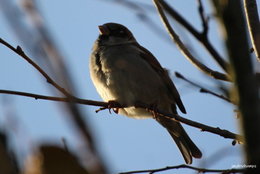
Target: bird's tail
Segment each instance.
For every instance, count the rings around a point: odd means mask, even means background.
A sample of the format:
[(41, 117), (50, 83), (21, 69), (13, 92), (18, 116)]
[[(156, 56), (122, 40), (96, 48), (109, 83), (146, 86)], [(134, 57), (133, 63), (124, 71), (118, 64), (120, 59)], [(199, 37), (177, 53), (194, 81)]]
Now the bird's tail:
[(171, 119), (167, 118), (163, 116), (157, 116), (156, 119), (161, 125), (165, 127), (177, 145), (184, 159), (187, 164), (191, 164), (192, 162), (192, 157), (197, 158), (201, 158), (202, 156), (202, 154), (200, 150), (199, 149), (190, 138), (180, 123)]

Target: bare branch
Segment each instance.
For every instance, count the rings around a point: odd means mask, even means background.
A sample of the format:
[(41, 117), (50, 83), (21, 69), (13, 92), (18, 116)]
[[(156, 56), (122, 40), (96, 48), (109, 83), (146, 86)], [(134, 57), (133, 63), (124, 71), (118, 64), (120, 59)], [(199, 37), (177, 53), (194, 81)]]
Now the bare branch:
[(195, 58), (185, 46), (179, 38), (179, 37), (175, 32), (171, 26), (167, 18), (164, 13), (162, 8), (160, 4), (161, 0), (153, 0), (156, 7), (164, 24), (170, 35), (173, 40), (177, 45), (186, 58), (195, 66), (200, 70), (210, 76), (216, 79), (220, 80), (229, 81), (230, 79), (227, 75), (213, 70), (209, 68), (200, 62)]
[(73, 97), (70, 93), (56, 83), (47, 73), (30, 58), (26, 55), (20, 46), (17, 46), (17, 48), (15, 48), (7, 42), (1, 38), (0, 39), (0, 43), (1, 43), (10, 49), (24, 59), (43, 75), (46, 79), (48, 83), (52, 84), (54, 87), (66, 96), (69, 97)]
[(257, 6), (257, 4), (255, 0), (244, 0), (244, 9), (246, 16), (247, 21), (247, 25), (249, 30), (250, 35), (252, 44), (257, 58), (258, 58), (258, 61), (260, 61), (260, 25), (258, 13)]
[[(227, 130), (221, 129), (217, 127), (216, 128), (197, 122), (190, 120), (180, 116), (177, 114), (173, 114), (158, 110), (148, 105), (139, 103), (139, 104), (134, 107), (136, 107), (143, 108), (148, 110), (153, 113), (157, 113), (158, 116), (163, 116), (167, 118), (168, 119), (173, 119), (181, 122), (188, 125), (199, 129), (202, 131), (208, 132), (219, 135), (225, 138), (234, 139), (240, 142), (244, 141), (242, 136), (231, 132)], [(109, 107), (109, 103), (90, 100), (87, 100), (74, 97), (57, 97), (47, 96), (29, 93), (23, 92), (4, 90), (0, 90), (0, 93), (6, 94), (17, 95), (39, 99), (54, 101), (65, 102), (70, 102), (87, 105), (98, 106), (102, 107), (103, 108), (112, 109), (110, 108)], [(117, 108), (130, 107), (121, 105), (116, 107)]]
[(162, 116), (172, 120), (178, 121), (187, 125), (200, 129), (201, 131), (210, 132), (221, 136), (225, 138), (234, 139), (242, 143), (244, 142), (244, 139), (242, 135), (236, 134), (224, 129), (220, 129), (219, 127), (212, 127), (201, 123), (184, 118), (177, 114), (168, 113), (158, 109), (154, 109), (154, 108), (148, 105), (139, 103), (138, 105), (135, 105), (135, 107), (145, 108), (147, 110), (153, 113), (156, 113), (158, 117), (159, 116)]
[(164, 1), (163, 0), (159, 0), (161, 5), (169, 15), (179, 23), (186, 29), (199, 41), (200, 41), (207, 50), (218, 64), (219, 64), (221, 68), (227, 72), (228, 72), (228, 70), (229, 64), (224, 60), (212, 45), (209, 40), (206, 34), (204, 34), (204, 33), (206, 29), (204, 27), (202, 32), (197, 31), (193, 26), (178, 13)]
[(218, 94), (203, 87), (199, 85), (194, 82), (193, 82), (185, 77), (181, 74), (177, 72), (175, 72), (176, 77), (177, 77), (193, 85), (194, 86), (199, 87), (197, 88), (201, 88), (200, 91), (200, 92), (204, 93), (208, 93), (219, 98), (224, 100), (230, 103), (234, 103), (233, 104), (235, 103), (228, 98), (222, 95)]
[[(54, 81), (47, 73), (28, 56), (25, 54), (20, 46), (17, 46), (17, 48), (15, 48), (1, 38), (0, 39), (0, 43), (1, 43), (13, 51), (28, 62), (30, 64), (46, 78), (47, 82), (51, 84), (53, 86), (59, 91), (66, 96), (69, 104), (73, 103), (73, 100), (78, 100), (80, 103), (80, 99), (79, 99), (71, 94), (65, 89), (63, 88)], [(75, 110), (74, 106), (70, 105), (70, 107), (73, 107), (72, 110), (78, 113), (73, 114), (72, 120), (73, 118), (74, 123), (82, 134), (85, 140), (87, 146), (88, 144), (89, 146), (89, 147), (92, 153), (96, 158), (97, 160), (97, 165), (100, 167), (96, 167), (100, 170), (102, 170), (103, 174), (106, 169), (93, 143), (91, 135), (89, 132), (88, 128), (82, 116)], [(36, 96), (33, 98), (37, 98), (38, 97)], [(39, 100), (40, 98), (40, 96), (38, 96)], [(22, 93), (18, 94), (21, 95), (22, 95)]]
[(75, 97), (58, 97), (42, 95), (30, 93), (17, 91), (5, 90), (0, 90), (0, 93), (4, 94), (17, 95), (27, 97), (33, 98), (37, 100), (39, 99), (44, 100), (54, 101), (61, 102), (73, 102), (79, 104), (95, 106), (106, 107), (107, 109), (108, 105), (107, 102), (103, 102), (90, 100), (82, 99)]
[(212, 169), (202, 168), (191, 166), (184, 164), (180, 164), (182, 165), (173, 166), (169, 166), (162, 168), (155, 169), (141, 170), (132, 171), (126, 172), (122, 172), (118, 174), (130, 174), (143, 173), (147, 173), (151, 174), (159, 172), (161, 172), (174, 169), (190, 169), (198, 172), (199, 173), (223, 173), (227, 174), (234, 173), (241, 173), (245, 172), (245, 169), (237, 169), (233, 168), (229, 169)]
[(201, 34), (204, 35), (206, 36), (204, 37), (207, 37), (208, 31), (208, 18), (205, 17), (204, 8), (202, 3), (201, 0), (198, 0), (199, 7), (198, 8), (200, 17), (202, 22), (203, 30)]
[(246, 143), (244, 147), (245, 149), (246, 164), (251, 164), (259, 166), (254, 170), (250, 170), (245, 173), (250, 174), (260, 173), (260, 154), (259, 156), (260, 148), (260, 105), (259, 90), (257, 81), (254, 72), (254, 68), (249, 51), (248, 39), (247, 34), (246, 27), (246, 23), (243, 12), (243, 6), (241, 1), (221, 1), (215, 0), (211, 1), (214, 5), (216, 12), (217, 16), (221, 22), (221, 26), (225, 34), (226, 46), (228, 51), (233, 72), (232, 72), (234, 84), (234, 98), (236, 98), (238, 104), (239, 114), (241, 114), (240, 120), (241, 122), (241, 129), (244, 134)]
[[(64, 89), (61, 87), (53, 80), (35, 63), (25, 54), (19, 46), (18, 46), (17, 50), (8, 43), (2, 39), (0, 37), (0, 42), (12, 50), (23, 58), (28, 62), (44, 76), (47, 80), (50, 83), (60, 91), (67, 97), (65, 98), (46, 96), (34, 94), (22, 92), (3, 90), (0, 91), (0, 93), (4, 93), (9, 94), (25, 96), (30, 97), (37, 99), (42, 99), (56, 101), (68, 102), (89, 105), (102, 106), (102, 108), (106, 108), (110, 109), (109, 107), (109, 103), (92, 101), (90, 100), (86, 100), (80, 99), (70, 94)], [(172, 114), (161, 111), (157, 109), (151, 108), (151, 106), (143, 104), (143, 105), (139, 104), (139, 105), (134, 107), (140, 107), (148, 110), (154, 113), (158, 113), (156, 114), (161, 117), (162, 116), (166, 117), (168, 119), (172, 119), (176, 120), (193, 127), (198, 128), (204, 131), (210, 132), (221, 136), (225, 138), (235, 139), (236, 140), (242, 142), (244, 141), (242, 136), (223, 129), (211, 127), (198, 122), (193, 121), (182, 117), (176, 114)], [(128, 107), (130, 106), (125, 106), (121, 105), (116, 108)]]

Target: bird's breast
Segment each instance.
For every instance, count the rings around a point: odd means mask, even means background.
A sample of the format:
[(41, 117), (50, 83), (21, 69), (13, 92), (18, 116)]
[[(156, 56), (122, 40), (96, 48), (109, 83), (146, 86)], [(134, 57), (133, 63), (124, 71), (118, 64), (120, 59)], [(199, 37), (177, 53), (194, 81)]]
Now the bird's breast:
[[(139, 52), (135, 49), (131, 49), (122, 47), (120, 48), (112, 48), (104, 50), (99, 54), (99, 61), (91, 61), (93, 65), (91, 65), (94, 72), (91, 73), (92, 79), (97, 90), (100, 95), (105, 101), (114, 100), (118, 102), (123, 105), (127, 105), (134, 106), (136, 102), (142, 102), (146, 104), (155, 104), (159, 103), (163, 100), (167, 100), (169, 98), (165, 94), (166, 89), (162, 81), (158, 75), (154, 70), (145, 60), (140, 57)], [(148, 112), (143, 109), (137, 109), (133, 107), (122, 109), (118, 112), (131, 117), (151, 117), (152, 115)], [(94, 59), (98, 59), (95, 56)], [(97, 65), (96, 62), (100, 62)]]

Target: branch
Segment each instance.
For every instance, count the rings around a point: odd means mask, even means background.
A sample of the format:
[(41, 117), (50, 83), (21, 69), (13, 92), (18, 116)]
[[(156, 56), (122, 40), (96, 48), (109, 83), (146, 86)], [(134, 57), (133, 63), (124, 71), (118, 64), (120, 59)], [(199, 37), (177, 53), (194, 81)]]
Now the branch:
[(30, 93), (17, 91), (5, 90), (0, 90), (0, 93), (5, 94), (15, 95), (27, 97), (36, 99), (37, 101), (38, 99), (45, 100), (61, 102), (73, 102), (79, 104), (95, 106), (105, 107), (108, 108), (108, 104), (107, 102), (103, 102), (90, 100), (82, 99), (74, 97), (73, 98), (69, 97), (58, 97), (42, 95)]
[(128, 174), (143, 173), (147, 173), (151, 174), (164, 171), (175, 169), (190, 169), (198, 172), (199, 173), (220, 173), (218, 172), (227, 174), (234, 173), (241, 173), (245, 172), (245, 169), (234, 169), (236, 168), (228, 169), (212, 169), (202, 168), (191, 166), (184, 164), (180, 164), (182, 165), (173, 166), (169, 166), (162, 168), (155, 169), (141, 170), (132, 171), (126, 172), (122, 172), (118, 174)]
[[(21, 92), (16, 91), (0, 90), (0, 93), (4, 93), (8, 94), (17, 95), (35, 98), (36, 99), (40, 99), (56, 101), (67, 102), (71, 102), (88, 105), (102, 106), (101, 110), (103, 110), (103, 108), (112, 109), (110, 108), (109, 107), (109, 103), (92, 101), (90, 100), (84, 100), (76, 97), (70, 94), (64, 89), (61, 87), (53, 80), (35, 63), (26, 55), (25, 54), (20, 47), (16, 49), (2, 39), (0, 37), (0, 43), (2, 43), (9, 48), (22, 57), (41, 73), (47, 80), (50, 83), (65, 95), (67, 97), (57, 97), (45, 96), (36, 94)], [(139, 105), (134, 107), (140, 107), (146, 109), (147, 109), (152, 112), (155, 113), (155, 112), (161, 116), (165, 116), (169, 119), (174, 119), (183, 123), (200, 129), (203, 131), (211, 132), (212, 133), (217, 134), (225, 138), (227, 138), (234, 139), (238, 141), (243, 142), (243, 138), (241, 135), (235, 134), (226, 130), (223, 130), (217, 127), (218, 128), (216, 128), (199, 123), (182, 117), (176, 114), (171, 114), (163, 112), (164, 111), (155, 110), (148, 105), (143, 104), (143, 105), (139, 104)], [(128, 107), (130, 106), (122, 106), (122, 105), (117, 107), (117, 108)]]
[(162, 8), (159, 2), (163, 2), (160, 0), (153, 0), (156, 7), (160, 16), (162, 21), (164, 24), (170, 35), (173, 40), (177, 45), (186, 58), (195, 66), (200, 70), (210, 76), (216, 79), (227, 81), (231, 80), (230, 79), (227, 75), (213, 70), (209, 68), (200, 62), (192, 55), (179, 38), (179, 37), (175, 32), (171, 26), (167, 18), (164, 13)]
[[(208, 29), (206, 28), (205, 27), (203, 23), (203, 30), (204, 31), (200, 32), (198, 31), (179, 14), (171, 7), (165, 1), (161, 0), (160, 1), (161, 6), (165, 9), (168, 14), (186, 29), (202, 44), (211, 55), (214, 59), (220, 66), (223, 69), (227, 72), (228, 72), (228, 69), (229, 65), (220, 55), (215, 49), (210, 42), (205, 31)], [(201, 21), (203, 22), (203, 20)]]
[(255, 0), (244, 0), (244, 9), (246, 16), (248, 29), (250, 34), (251, 40), (256, 56), (258, 59), (259, 62), (260, 60), (260, 26), (258, 12), (257, 8), (257, 4)]
[(246, 164), (253, 164), (259, 166), (254, 171), (252, 170), (246, 172), (247, 174), (251, 173), (253, 174), (260, 173), (260, 154), (259, 156), (260, 148), (260, 103), (259, 90), (257, 82), (255, 75), (253, 63), (249, 51), (249, 46), (246, 28), (246, 23), (243, 12), (243, 6), (241, 1), (224, 1), (227, 3), (220, 3), (223, 1), (210, 1), (213, 2), (216, 9), (217, 15), (221, 22), (223, 31), (225, 31), (226, 38), (225, 38), (228, 51), (232, 68), (233, 79), (234, 83), (234, 96), (237, 100), (239, 111), (241, 115), (241, 129), (244, 133), (246, 145), (244, 146), (245, 150)]
[[(86, 145), (88, 145), (91, 152), (90, 154), (94, 156), (96, 160), (95, 161), (98, 166), (97, 168), (102, 172), (106, 171), (106, 167), (103, 164), (102, 160), (99, 155), (93, 142), (89, 129), (82, 116), (79, 112), (73, 105), (69, 105), (70, 108), (73, 113), (72, 118), (72, 120), (83, 136)], [(70, 104), (74, 101), (72, 100), (78, 100), (80, 103), (80, 99), (79, 99), (71, 94), (65, 89), (63, 88), (54, 81), (47, 73), (28, 56), (25, 54), (20, 46), (17, 46), (17, 48), (15, 48), (1, 38), (0, 39), (0, 43), (1, 43), (13, 51), (28, 62), (30, 64), (39, 72), (46, 78), (47, 82), (51, 84), (53, 86), (59, 91), (66, 96), (69, 101), (68, 103)], [(18, 94), (22, 96), (22, 93)], [(37, 96), (33, 97), (37, 99)]]
[[(240, 142), (244, 141), (242, 136), (231, 132), (227, 130), (223, 129), (221, 129), (218, 127), (215, 128), (201, 123), (190, 120), (180, 116), (177, 114), (173, 114), (158, 110), (148, 105), (139, 103), (139, 104), (134, 107), (137, 107), (146, 109), (149, 111), (153, 113), (157, 113), (159, 117), (160, 116), (164, 116), (168, 119), (173, 119), (185, 124), (199, 129), (202, 131), (208, 132), (222, 136), (222, 137), (236, 140)], [(7, 94), (16, 95), (34, 98), (36, 99), (40, 99), (53, 101), (66, 102), (72, 102), (85, 105), (99, 106), (103, 108), (101, 110), (104, 108), (108, 109), (112, 109), (109, 107), (109, 103), (90, 100), (86, 100), (74, 97), (57, 97), (47, 96), (29, 93), (16, 91), (2, 90), (0, 90), (0, 93)], [(128, 107), (130, 106), (125, 106), (119, 105), (121, 106), (117, 106), (114, 108), (119, 108)]]
[(201, 0), (198, 0), (198, 6), (199, 4), (198, 8), (199, 14), (202, 22), (203, 30), (201, 34), (202, 35), (207, 38), (208, 32), (208, 18), (205, 17), (203, 4), (202, 4)]
[(219, 98), (226, 101), (230, 103), (234, 103), (233, 104), (235, 103), (228, 98), (222, 95), (218, 94), (203, 87), (191, 81), (185, 77), (181, 74), (177, 72), (175, 72), (176, 77), (181, 79), (193, 85), (194, 86), (199, 87), (197, 88), (201, 88), (200, 91), (200, 92), (205, 93), (207, 93)]
[(7, 47), (20, 56), (24, 59), (43, 75), (46, 79), (48, 83), (52, 84), (54, 87), (66, 96), (69, 97), (73, 97), (70, 93), (60, 86), (48, 75), (47, 74), (43, 69), (39, 66), (30, 58), (26, 55), (20, 46), (17, 46), (17, 48), (15, 48), (11, 45), (1, 38), (0, 39), (0, 43), (1, 43)]
[(139, 104), (134, 107), (137, 107), (144, 108), (149, 111), (158, 115), (155, 116), (163, 116), (168, 119), (178, 121), (185, 124), (199, 129), (202, 131), (208, 132), (222, 136), (222, 137), (236, 140), (241, 143), (245, 142), (243, 136), (236, 134), (224, 129), (220, 129), (219, 127), (212, 127), (201, 123), (184, 118), (177, 114), (168, 113), (145, 104), (139, 103)]

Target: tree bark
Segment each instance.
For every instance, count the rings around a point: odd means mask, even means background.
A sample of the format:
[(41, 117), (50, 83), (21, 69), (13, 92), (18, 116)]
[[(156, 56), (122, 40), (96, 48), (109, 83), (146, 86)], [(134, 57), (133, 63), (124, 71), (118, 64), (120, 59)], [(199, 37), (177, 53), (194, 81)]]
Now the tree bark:
[(259, 95), (257, 83), (254, 73), (249, 49), (245, 18), (241, 1), (233, 0), (225, 1), (227, 0), (216, 0), (212, 1), (216, 11), (221, 27), (221, 28), (224, 33), (226, 43), (227, 50), (232, 67), (231, 72), (234, 83), (235, 96), (238, 100), (238, 106), (241, 113), (241, 125), (245, 138), (246, 143), (244, 147), (246, 156), (246, 161), (247, 165), (254, 165), (253, 168), (248, 167), (245, 173), (260, 173), (259, 166), (260, 168), (260, 112)]

